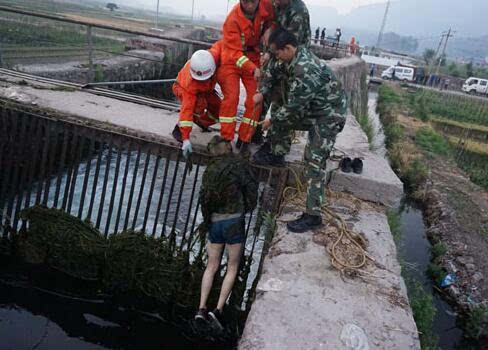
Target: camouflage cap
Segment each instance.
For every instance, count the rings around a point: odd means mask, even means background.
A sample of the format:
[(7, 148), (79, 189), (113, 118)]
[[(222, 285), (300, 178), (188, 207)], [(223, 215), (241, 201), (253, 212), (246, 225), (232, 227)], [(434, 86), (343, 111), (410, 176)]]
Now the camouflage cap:
[(212, 137), (207, 146), (207, 148), (208, 152), (212, 155), (223, 155), (231, 152), (232, 148), (229, 141), (224, 139), (219, 135), (216, 135)]

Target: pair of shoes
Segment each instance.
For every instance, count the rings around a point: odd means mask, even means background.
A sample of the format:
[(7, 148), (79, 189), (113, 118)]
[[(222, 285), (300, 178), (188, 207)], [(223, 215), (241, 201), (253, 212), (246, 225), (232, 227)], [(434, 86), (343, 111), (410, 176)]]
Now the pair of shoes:
[(284, 156), (280, 155), (275, 155), (271, 152), (271, 148), (269, 144), (265, 144), (253, 155), (253, 163), (257, 165), (266, 166), (280, 167), (284, 167), (285, 163)]
[(354, 158), (352, 161), (350, 157), (346, 157), (341, 160), (340, 165), (341, 170), (346, 173), (350, 173), (352, 171), (357, 174), (361, 174), (363, 169), (363, 163), (361, 159), (359, 158)]
[(297, 233), (301, 233), (312, 230), (318, 228), (322, 226), (322, 219), (320, 215), (311, 215), (304, 212), (297, 220), (291, 221), (287, 223), (287, 227), (289, 231)]
[(172, 132), (172, 135), (175, 140), (179, 142), (183, 142), (181, 132), (179, 127), (178, 124), (176, 124)]

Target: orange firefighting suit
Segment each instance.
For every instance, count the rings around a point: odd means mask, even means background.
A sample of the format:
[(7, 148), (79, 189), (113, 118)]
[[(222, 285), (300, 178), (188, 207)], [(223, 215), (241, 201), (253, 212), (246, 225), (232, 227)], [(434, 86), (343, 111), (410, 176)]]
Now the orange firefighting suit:
[(240, 92), (240, 80), (241, 78), (246, 90), (245, 112), (239, 130), (239, 140), (249, 143), (256, 128), (260, 113), (254, 113), (253, 97), (257, 89), (257, 83), (254, 78), (254, 70), (259, 67), (260, 52), (259, 47), (261, 37), (264, 32), (272, 23), (274, 12), (271, 0), (261, 0), (253, 21), (248, 19), (243, 12), (239, 3), (234, 7), (227, 17), (223, 27), (223, 44), (221, 55), (221, 65), (217, 73), (217, 80), (224, 96), (220, 110), (219, 119), (221, 126), (221, 136), (227, 140), (233, 140), (235, 131), (237, 110)]
[[(173, 85), (173, 93), (181, 102), (181, 107), (178, 124), (183, 140), (189, 139), (194, 120), (204, 127), (208, 127), (217, 123), (221, 104), (221, 100), (214, 89), (216, 84), (216, 73), (210, 79), (203, 81), (199, 81), (192, 78), (190, 72), (190, 59), (178, 74), (176, 81)], [(209, 50), (216, 62), (217, 70), (220, 62), (222, 42), (218, 40)]]

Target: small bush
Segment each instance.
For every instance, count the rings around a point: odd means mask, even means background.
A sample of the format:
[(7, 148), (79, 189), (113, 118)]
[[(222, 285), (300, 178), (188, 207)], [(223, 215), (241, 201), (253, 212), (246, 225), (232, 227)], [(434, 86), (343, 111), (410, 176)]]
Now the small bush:
[(436, 285), (441, 286), (441, 284), (446, 275), (446, 273), (443, 268), (438, 265), (434, 263), (430, 263), (427, 269), (427, 275), (435, 281)]
[(415, 159), (408, 167), (404, 173), (402, 179), (406, 186), (408, 191), (414, 191), (420, 188), (426, 181), (428, 177), (429, 173), (429, 169), (426, 164), (419, 159)]
[(432, 246), (432, 252), (434, 259), (444, 255), (447, 252), (447, 248), (444, 243), (440, 242), (438, 242)]

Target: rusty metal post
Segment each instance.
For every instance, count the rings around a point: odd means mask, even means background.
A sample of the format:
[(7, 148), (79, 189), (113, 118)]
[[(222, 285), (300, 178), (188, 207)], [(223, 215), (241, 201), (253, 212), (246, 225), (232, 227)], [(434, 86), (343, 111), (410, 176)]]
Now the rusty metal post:
[(94, 81), (94, 75), (93, 56), (93, 52), (92, 31), (92, 26), (88, 25), (87, 28), (88, 48), (88, 64), (89, 66), (87, 83), (90, 83)]

